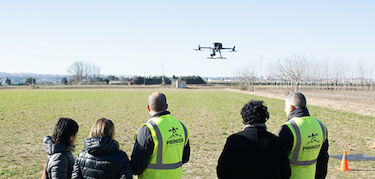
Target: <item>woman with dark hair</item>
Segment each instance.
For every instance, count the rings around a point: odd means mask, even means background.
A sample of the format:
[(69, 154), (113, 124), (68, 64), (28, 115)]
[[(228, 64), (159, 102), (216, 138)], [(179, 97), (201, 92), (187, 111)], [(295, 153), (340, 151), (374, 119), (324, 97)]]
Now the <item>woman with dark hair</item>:
[(84, 150), (80, 153), (75, 162), (72, 177), (78, 179), (82, 178), (109, 179), (132, 179), (132, 175), (130, 163), (127, 154), (123, 151), (119, 149), (119, 144), (115, 139), (114, 141), (115, 130), (113, 122), (110, 119), (102, 118), (97, 120), (91, 129), (90, 133), (89, 138), (85, 140), (84, 146)]
[(228, 137), (225, 145), (218, 162), (217, 171), (217, 175), (219, 179), (246, 178), (261, 178), (284, 179), (289, 178), (291, 173), (287, 153), (283, 148), (278, 137), (271, 133), (267, 132), (265, 122), (269, 119), (269, 114), (266, 106), (263, 105), (263, 101), (253, 101), (253, 100), (246, 104), (245, 104), (241, 111), (244, 126), (243, 131), (239, 132)]
[(43, 175), (43, 178), (58, 179), (64, 179), (71, 178), (72, 170), (73, 170), (74, 158), (71, 152), (74, 150), (74, 145), (79, 127), (77, 123), (73, 120), (69, 118), (60, 118), (56, 124), (53, 133), (52, 137), (46, 136), (44, 139), (45, 150), (48, 155)]

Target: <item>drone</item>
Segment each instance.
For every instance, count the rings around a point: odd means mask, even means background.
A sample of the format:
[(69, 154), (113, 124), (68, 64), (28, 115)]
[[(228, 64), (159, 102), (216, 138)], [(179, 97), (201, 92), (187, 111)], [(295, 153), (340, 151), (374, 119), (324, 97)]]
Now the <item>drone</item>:
[[(209, 55), (211, 56), (206, 58), (208, 59), (227, 59), (224, 57), (222, 57), (221, 50), (231, 50), (228, 52), (236, 52), (235, 47), (234, 45), (233, 48), (223, 48), (223, 47), (222, 43), (216, 42), (213, 43), (214, 47), (201, 47), (198, 43), (198, 47), (197, 49), (193, 49), (199, 51), (207, 49), (208, 50), (212, 50), (212, 54)], [(221, 57), (216, 57), (216, 52), (219, 52), (220, 56)]]

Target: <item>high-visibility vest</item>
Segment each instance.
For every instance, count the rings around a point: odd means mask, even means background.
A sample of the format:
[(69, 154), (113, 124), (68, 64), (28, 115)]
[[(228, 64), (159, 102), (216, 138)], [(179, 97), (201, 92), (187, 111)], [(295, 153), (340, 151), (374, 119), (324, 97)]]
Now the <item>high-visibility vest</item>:
[(295, 117), (285, 123), (289, 128), (292, 133), (294, 138), (293, 143), (293, 147), (288, 156), (290, 161), (291, 173), (291, 179), (315, 179), (316, 163), (317, 159), (321, 148), (323, 143), (326, 139), (326, 127), (318, 120), (310, 116), (299, 118)]
[(181, 178), (182, 174), (182, 159), (184, 147), (187, 144), (189, 136), (188, 130), (185, 125), (171, 115), (167, 114), (159, 117), (151, 118), (145, 125), (150, 129), (154, 144), (154, 148), (153, 153), (150, 158), (148, 167), (144, 170), (142, 174), (137, 177), (140, 179), (176, 179)]

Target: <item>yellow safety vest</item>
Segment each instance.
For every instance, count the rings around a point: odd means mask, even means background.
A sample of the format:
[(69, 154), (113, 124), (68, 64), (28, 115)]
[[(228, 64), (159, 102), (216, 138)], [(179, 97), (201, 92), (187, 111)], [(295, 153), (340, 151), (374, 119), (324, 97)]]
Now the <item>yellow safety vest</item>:
[(285, 123), (289, 128), (292, 133), (294, 138), (293, 143), (293, 147), (289, 155), (290, 164), (291, 168), (291, 179), (315, 179), (316, 163), (322, 145), (326, 139), (326, 127), (318, 120), (310, 116), (300, 118), (295, 117)]
[(171, 115), (167, 114), (159, 117), (151, 118), (145, 125), (150, 129), (154, 144), (154, 149), (153, 153), (150, 158), (148, 167), (144, 170), (142, 174), (137, 177), (140, 179), (176, 179), (181, 178), (182, 174), (182, 160), (183, 152), (184, 148), (188, 141), (189, 135), (188, 130), (185, 125)]

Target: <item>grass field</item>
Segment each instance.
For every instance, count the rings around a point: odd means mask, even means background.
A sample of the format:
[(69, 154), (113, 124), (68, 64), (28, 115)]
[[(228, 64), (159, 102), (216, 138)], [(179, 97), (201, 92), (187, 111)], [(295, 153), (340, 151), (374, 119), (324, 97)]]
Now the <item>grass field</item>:
[[(59, 117), (70, 117), (76, 120), (80, 126), (74, 156), (78, 155), (79, 151), (83, 149), (83, 141), (87, 137), (92, 124), (102, 116), (113, 120), (116, 128), (116, 139), (120, 144), (120, 148), (130, 156), (133, 145), (133, 137), (141, 124), (147, 121), (149, 117), (146, 108), (147, 97), (154, 90), (150, 89), (116, 90), (112, 89), (94, 90), (90, 89), (80, 90), (0, 90), (0, 178), (40, 178), (46, 156), (42, 142), (44, 135), (51, 135), (53, 127)], [(264, 100), (269, 109), (271, 118), (267, 123), (269, 131), (276, 133), (279, 127), (286, 119), (283, 109), (283, 101), (279, 100), (219, 90), (170, 90), (159, 90), (166, 93), (171, 113), (178, 119), (184, 122), (190, 128), (191, 156), (190, 162), (183, 167), (184, 178), (216, 178), (216, 168), (217, 160), (228, 135), (241, 130), (242, 126), (239, 113), (242, 106), (251, 99)], [(341, 154), (345, 148), (350, 153), (361, 153), (375, 156), (375, 151), (369, 147), (375, 138), (374, 132), (375, 118), (350, 113), (340, 112), (320, 107), (310, 106), (310, 113), (322, 121), (328, 127), (330, 143), (329, 154)], [(375, 178), (375, 161), (359, 162), (350, 162), (349, 166), (355, 170), (345, 173), (337, 171), (335, 168), (339, 167), (341, 161), (331, 158), (329, 162), (329, 169), (328, 178)]]

